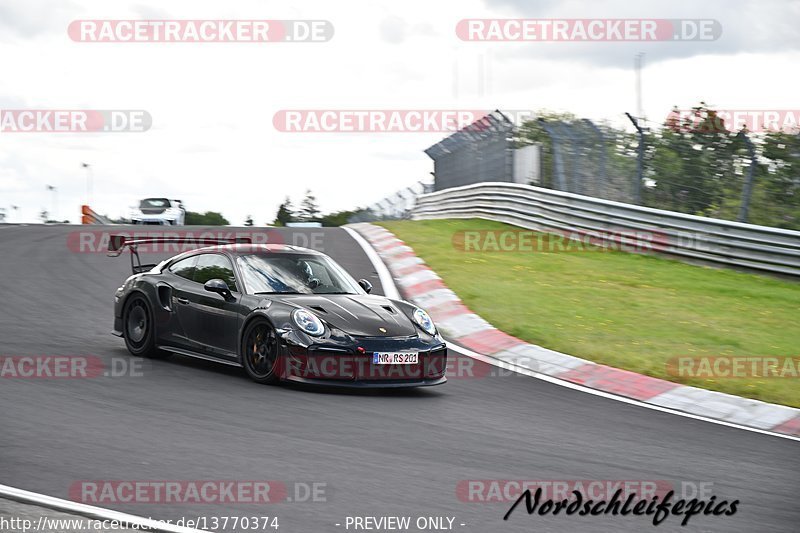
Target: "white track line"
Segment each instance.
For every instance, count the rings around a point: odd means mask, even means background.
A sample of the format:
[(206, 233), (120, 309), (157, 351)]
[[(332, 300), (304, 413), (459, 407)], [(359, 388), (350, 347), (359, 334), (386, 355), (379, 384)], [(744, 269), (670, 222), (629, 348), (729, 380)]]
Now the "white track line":
[[(93, 518), (123, 521), (155, 531), (170, 533), (208, 533), (201, 530), (182, 527), (115, 511), (60, 499), (7, 486), (0, 484), (0, 496), (17, 501), (41, 506)], [(797, 437), (741, 425), (645, 403), (637, 400), (615, 395), (549, 376), (477, 353), (445, 340), (450, 348), (471, 358), (524, 375), (578, 391), (624, 403), (697, 420), (800, 442), (800, 437)], [(343, 227), (360, 246), (369, 259), (379, 277), (385, 296), (394, 299), (402, 299), (400, 294), (388, 269), (375, 251), (363, 237), (351, 228)]]
[(369, 259), (380, 279), (383, 290), (385, 296), (391, 299), (403, 299), (398, 290), (388, 269), (372, 246), (356, 231), (347, 227), (342, 227), (361, 247)]
[[(0, 484), (0, 497), (26, 504), (38, 506), (69, 513), (93, 519), (104, 520), (114, 520), (134, 526), (144, 530), (168, 533), (208, 533), (201, 530), (169, 524), (160, 521), (71, 501), (61, 499)], [(9, 224), (7, 225), (0, 225), (0, 229), (27, 226), (27, 224)]]
[(144, 518), (129, 514), (48, 496), (0, 484), (0, 497), (9, 499), (27, 504), (31, 504), (99, 520), (114, 520), (127, 525), (132, 525), (152, 531), (171, 533), (208, 533), (201, 530), (169, 524), (156, 520)]
[[(793, 436), (738, 424), (672, 409), (609, 393), (536, 372), (529, 369), (490, 357), (459, 346), (445, 339), (450, 348), (467, 356), (494, 366), (514, 371), (514, 372), (585, 393), (653, 410), (711, 423), (800, 442), (800, 437)], [(352, 228), (343, 227), (358, 242), (372, 263), (378, 275), (385, 294), (390, 298), (397, 299), (402, 299), (392, 277), (390, 272), (377, 253), (365, 239)]]

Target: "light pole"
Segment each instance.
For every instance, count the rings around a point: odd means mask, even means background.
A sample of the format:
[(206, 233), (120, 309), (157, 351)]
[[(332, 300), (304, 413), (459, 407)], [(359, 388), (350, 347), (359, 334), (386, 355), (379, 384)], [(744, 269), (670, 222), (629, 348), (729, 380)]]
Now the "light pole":
[(642, 94), (642, 72), (644, 53), (641, 52), (635, 55), (634, 61), (636, 77), (636, 101), (637, 119), (643, 119)]
[(56, 216), (57, 204), (57, 187), (50, 185), (46, 185), (47, 190), (51, 191), (53, 194), (53, 200), (51, 216), (51, 220), (57, 220)]
[(640, 205), (641, 201), (641, 190), (643, 179), (643, 173), (645, 142), (644, 131), (639, 122), (640, 119), (632, 117), (629, 113), (625, 112), (626, 115), (634, 126), (638, 133), (639, 141), (637, 153), (637, 174), (636, 174), (632, 192), (634, 205)]
[(87, 197), (86, 200), (86, 204), (91, 206), (92, 196), (92, 190), (93, 180), (92, 171), (91, 167), (89, 163), (81, 163), (81, 166), (86, 169), (86, 193)]

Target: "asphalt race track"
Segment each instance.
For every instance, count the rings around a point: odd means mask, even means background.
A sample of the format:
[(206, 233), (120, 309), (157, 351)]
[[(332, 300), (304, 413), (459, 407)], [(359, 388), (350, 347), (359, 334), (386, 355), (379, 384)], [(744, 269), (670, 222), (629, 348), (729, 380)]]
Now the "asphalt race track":
[[(243, 515), (278, 516), (282, 533), (345, 531), (346, 516), (455, 516), (455, 532), (552, 531), (643, 531), (654, 527), (648, 517), (528, 516), (521, 505), (506, 523), (501, 519), (511, 504), (463, 502), (455, 490), (460, 480), (665, 480), (712, 484), (717, 499), (741, 500), (737, 514), (731, 517), (696, 516), (682, 529), (678, 517), (669, 517), (656, 531), (800, 531), (800, 444), (795, 441), (744, 431), (628, 405), (523, 376), (497, 375), (451, 380), (442, 387), (404, 391), (343, 391), (259, 385), (248, 380), (240, 369), (174, 355), (166, 360), (143, 361), (141, 375), (84, 379), (0, 379), (0, 483), (69, 500), (69, 486), (81, 480), (283, 480), (287, 485), (325, 483), (325, 501), (284, 502), (269, 505), (125, 504), (100, 505), (142, 516), (160, 518)], [(129, 273), (128, 257), (108, 258), (102, 253), (77, 253), (68, 246), (70, 232), (102, 230), (98, 227), (62, 226), (0, 226), (0, 355), (95, 355), (107, 362), (131, 361), (122, 340), (111, 335), (113, 293)], [(329, 254), (358, 278), (365, 277), (382, 293), (379, 279), (359, 245), (342, 229), (285, 230), (285, 242), (309, 242)]]

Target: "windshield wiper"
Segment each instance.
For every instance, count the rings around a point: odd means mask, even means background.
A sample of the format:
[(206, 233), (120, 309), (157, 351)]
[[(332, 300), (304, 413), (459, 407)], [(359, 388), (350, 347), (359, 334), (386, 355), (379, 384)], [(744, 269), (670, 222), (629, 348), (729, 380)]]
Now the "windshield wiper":
[(355, 295), (359, 293), (343, 292), (316, 292), (313, 294), (326, 295)]
[(307, 294), (295, 291), (275, 291), (271, 292), (265, 291), (261, 291), (263, 292), (256, 292), (252, 294), (255, 295), (265, 295), (286, 294)]

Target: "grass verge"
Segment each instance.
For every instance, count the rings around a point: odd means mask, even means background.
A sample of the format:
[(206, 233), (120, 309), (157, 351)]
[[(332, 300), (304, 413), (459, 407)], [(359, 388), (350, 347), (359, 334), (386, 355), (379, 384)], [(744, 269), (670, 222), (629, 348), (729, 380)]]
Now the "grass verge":
[(596, 362), (676, 382), (800, 408), (800, 378), (704, 378), (676, 376), (666, 370), (668, 360), (681, 356), (761, 356), (798, 357), (800, 336), (800, 283), (728, 270), (690, 265), (660, 257), (611, 251), (529, 252), (467, 252), (452, 243), (458, 231), (489, 230), (519, 230), (514, 226), (483, 220), (458, 220), (400, 221), (379, 223), (408, 244), (470, 308), (501, 330), (524, 340)]

